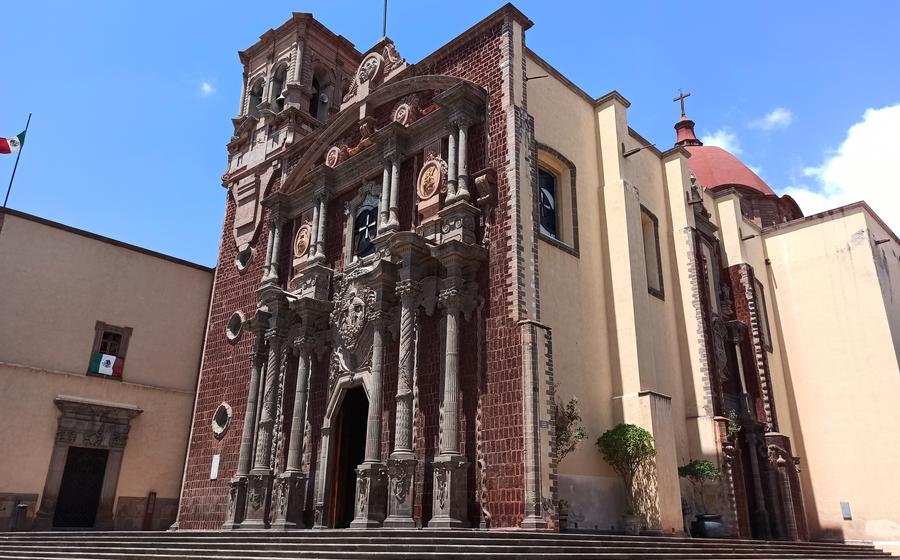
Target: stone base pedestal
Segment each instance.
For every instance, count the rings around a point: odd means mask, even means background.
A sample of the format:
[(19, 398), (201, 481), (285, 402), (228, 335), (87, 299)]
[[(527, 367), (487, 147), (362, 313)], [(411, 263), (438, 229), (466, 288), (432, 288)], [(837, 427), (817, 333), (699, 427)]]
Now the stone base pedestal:
[(439, 456), (433, 460), (434, 477), (433, 492), (433, 517), (428, 523), (428, 528), (456, 528), (468, 526), (466, 501), (467, 491), (466, 475), (468, 464), (462, 456)]
[(415, 528), (415, 520), (413, 514), (413, 493), (417, 461), (413, 456), (404, 454), (389, 459), (387, 463), (388, 477), (388, 516), (384, 522), (384, 527), (391, 528)]
[(273, 529), (283, 530), (288, 529), (300, 529), (305, 528), (303, 517), (306, 497), (307, 477), (304, 473), (297, 471), (289, 471), (282, 474), (275, 482), (276, 490), (275, 494), (276, 502), (274, 509), (274, 520), (271, 525)]
[(438, 214), (441, 225), (441, 242), (444, 243), (455, 240), (470, 245), (476, 243), (475, 231), (480, 215), (480, 210), (467, 202), (457, 201), (445, 207)]
[(273, 476), (269, 470), (261, 472), (251, 472), (247, 478), (247, 495), (244, 518), (241, 524), (241, 528), (252, 528), (256, 529), (268, 527), (269, 515), (272, 502)]
[(386, 516), (387, 496), (387, 469), (385, 465), (380, 463), (362, 463), (357, 469), (356, 498), (355, 502), (356, 506), (354, 518), (350, 525), (351, 528), (381, 528)]
[(247, 482), (246, 477), (234, 477), (229, 483), (229, 489), (228, 504), (226, 512), (226, 519), (222, 526), (223, 530), (234, 530), (240, 527), (245, 512), (247, 493)]

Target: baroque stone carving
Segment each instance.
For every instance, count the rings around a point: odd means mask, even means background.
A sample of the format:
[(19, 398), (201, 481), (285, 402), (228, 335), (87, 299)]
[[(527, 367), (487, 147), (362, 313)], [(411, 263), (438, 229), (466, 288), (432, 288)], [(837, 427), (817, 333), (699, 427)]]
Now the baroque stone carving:
[(417, 181), (416, 191), (419, 199), (424, 200), (429, 199), (446, 187), (447, 173), (447, 163), (434, 153), (425, 163), (420, 171)]
[(114, 432), (111, 436), (109, 443), (110, 447), (117, 448), (124, 448), (127, 442), (127, 438), (128, 436), (127, 432)]
[(102, 427), (100, 430), (88, 432), (83, 435), (83, 443), (88, 446), (93, 447), (97, 447), (101, 445), (103, 438), (103, 432)]
[(358, 498), (358, 511), (364, 512), (368, 497), (369, 479), (369, 471), (364, 469), (358, 469), (357, 472)]
[(308, 253), (311, 236), (311, 229), (309, 224), (304, 224), (298, 229), (294, 244), (294, 256), (300, 259)]
[(713, 343), (716, 371), (720, 379), (726, 379), (727, 375), (727, 350), (725, 345), (727, 334), (727, 328), (724, 322), (720, 318), (715, 318), (712, 325), (713, 335)]
[(348, 147), (343, 144), (341, 145), (335, 145), (330, 147), (326, 153), (325, 162), (325, 166), (333, 168), (348, 158)]
[(442, 511), (445, 507), (447, 498), (447, 477), (448, 475), (446, 467), (443, 465), (434, 464), (435, 474), (435, 478), (437, 486), (436, 490), (438, 502)]
[(355, 348), (362, 332), (366, 325), (368, 316), (375, 302), (375, 292), (370, 289), (349, 284), (342, 292), (335, 302), (335, 306), (331, 314), (331, 323), (336, 328), (343, 346), (347, 348)]
[(70, 444), (75, 442), (77, 436), (77, 432), (70, 430), (59, 430), (56, 435), (56, 441), (60, 443), (68, 443)]
[(410, 95), (401, 99), (394, 108), (392, 112), (392, 121), (407, 126), (416, 121), (420, 116), (420, 106), (418, 97), (414, 95)]
[(399, 464), (394, 464), (389, 467), (389, 477), (392, 482), (392, 486), (391, 490), (394, 496), (399, 503), (405, 503), (407, 497), (409, 493), (409, 485), (410, 479), (408, 471), (403, 465), (398, 463)]
[(400, 55), (393, 43), (386, 43), (382, 50), (382, 55), (384, 66), (384, 74), (386, 75), (391, 73), (395, 69), (401, 66), (405, 61)]

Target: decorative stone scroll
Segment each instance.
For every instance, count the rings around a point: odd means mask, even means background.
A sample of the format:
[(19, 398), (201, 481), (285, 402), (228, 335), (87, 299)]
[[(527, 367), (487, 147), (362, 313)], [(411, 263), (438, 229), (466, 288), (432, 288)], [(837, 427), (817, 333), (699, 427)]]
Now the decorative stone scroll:
[(418, 97), (413, 95), (402, 98), (393, 109), (391, 118), (393, 122), (396, 122), (404, 126), (408, 126), (417, 120), (420, 116), (420, 106)]

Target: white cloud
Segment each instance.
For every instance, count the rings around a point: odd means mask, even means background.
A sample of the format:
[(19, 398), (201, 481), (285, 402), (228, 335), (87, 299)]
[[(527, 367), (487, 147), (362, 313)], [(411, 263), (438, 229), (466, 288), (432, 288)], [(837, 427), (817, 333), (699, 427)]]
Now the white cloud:
[(709, 146), (717, 146), (733, 154), (738, 154), (742, 153), (736, 134), (727, 127), (719, 129), (711, 133), (705, 130), (700, 139), (703, 144)]
[(768, 131), (770, 130), (787, 128), (793, 122), (793, 113), (788, 109), (779, 107), (774, 109), (763, 117), (749, 123), (749, 127)]
[(202, 97), (208, 97), (215, 94), (216, 90), (215, 86), (211, 83), (206, 81), (200, 83), (199, 90), (198, 94)]
[(850, 128), (844, 141), (820, 166), (803, 168), (803, 175), (812, 184), (797, 184), (787, 188), (783, 193), (794, 197), (803, 210), (808, 215), (861, 200), (865, 200), (882, 219), (895, 231), (900, 231), (900, 175), (896, 162), (900, 149), (900, 104), (886, 107), (866, 110), (861, 121)]

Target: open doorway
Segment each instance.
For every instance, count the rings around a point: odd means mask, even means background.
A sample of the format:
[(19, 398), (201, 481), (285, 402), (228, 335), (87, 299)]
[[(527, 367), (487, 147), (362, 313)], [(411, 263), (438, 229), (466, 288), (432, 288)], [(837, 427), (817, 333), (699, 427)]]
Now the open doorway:
[(349, 527), (355, 512), (356, 467), (363, 462), (365, 457), (366, 429), (368, 409), (368, 401), (363, 387), (356, 387), (347, 391), (343, 399), (335, 424), (336, 439), (334, 443), (335, 456), (330, 475), (333, 482), (331, 486), (331, 497), (332, 527), (339, 528)]
[(96, 449), (71, 446), (68, 451), (53, 520), (53, 527), (64, 527), (87, 528), (94, 527), (109, 453), (108, 449)]

